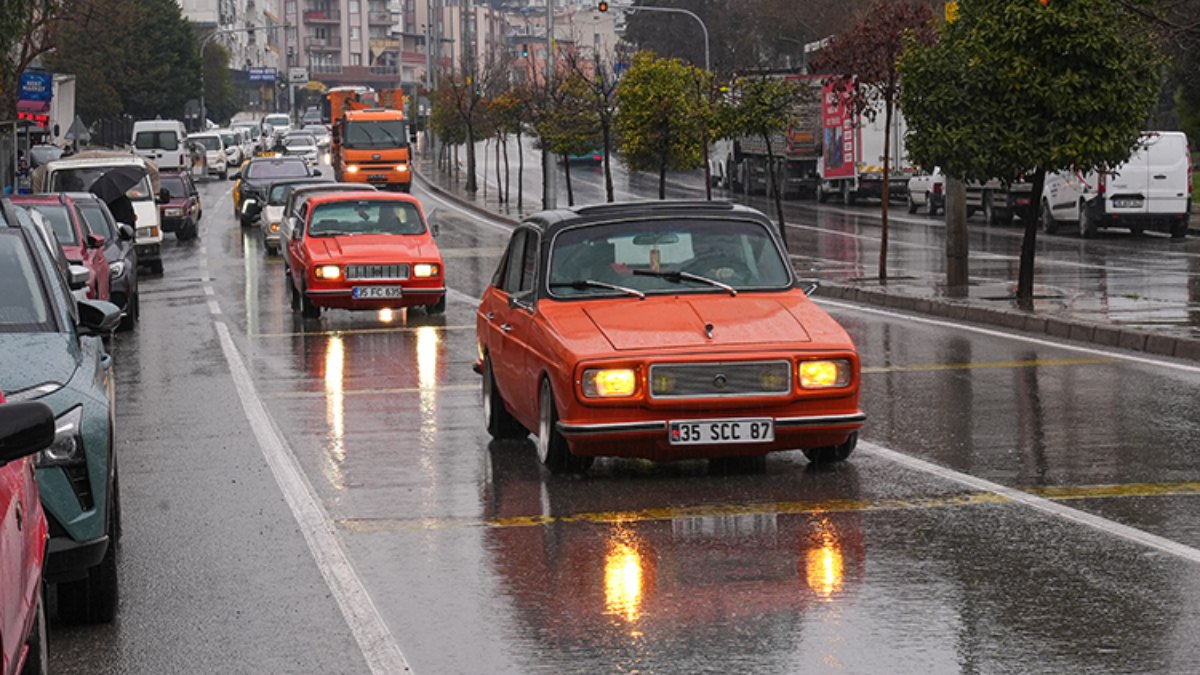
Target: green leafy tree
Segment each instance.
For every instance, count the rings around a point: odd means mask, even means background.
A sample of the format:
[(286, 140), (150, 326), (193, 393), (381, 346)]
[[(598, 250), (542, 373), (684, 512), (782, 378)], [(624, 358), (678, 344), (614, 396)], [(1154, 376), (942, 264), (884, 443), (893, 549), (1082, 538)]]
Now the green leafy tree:
[(786, 242), (786, 227), (782, 201), (782, 189), (776, 168), (774, 140), (787, 129), (789, 118), (795, 105), (805, 92), (792, 80), (778, 77), (746, 76), (738, 79), (734, 87), (734, 100), (729, 125), (730, 131), (738, 135), (757, 136), (763, 140), (768, 154), (768, 180), (774, 199), (781, 238)]
[(543, 113), (538, 118), (535, 124), (539, 147), (561, 157), (564, 165), (568, 198), (568, 205), (574, 205), (573, 187), (571, 179), (569, 156), (585, 154), (594, 151), (602, 141), (599, 115), (593, 106), (591, 89), (585, 79), (577, 74), (571, 74), (556, 81), (553, 87), (547, 92), (552, 100), (541, 106)]
[[(911, 43), (899, 65), (905, 85), (900, 97), (909, 127), (908, 148), (911, 159), (920, 166), (940, 166), (948, 176), (976, 182), (997, 179), (1008, 184), (1031, 175), (1038, 216), (1046, 208), (1041, 198), (1046, 172), (1073, 169), (1082, 172), (1119, 165), (1131, 155), (1159, 88), (1161, 63), (1154, 37), (1139, 15), (1126, 9), (1119, 0), (1052, 0), (1047, 5), (1031, 0), (977, 0), (962, 3), (958, 21), (940, 28), (940, 39), (932, 47)], [(1026, 222), (1021, 254), (1017, 296), (1024, 303), (1031, 301), (1038, 217)]]
[(641, 52), (634, 57), (632, 65), (623, 77), (617, 92), (618, 113), (615, 120), (622, 160), (632, 171), (657, 171), (659, 178), (659, 199), (665, 199), (666, 172), (670, 170), (686, 170), (699, 168), (703, 160), (704, 138), (699, 117), (695, 114), (696, 94), (701, 88), (697, 83), (702, 71), (677, 59), (660, 58), (649, 52)]

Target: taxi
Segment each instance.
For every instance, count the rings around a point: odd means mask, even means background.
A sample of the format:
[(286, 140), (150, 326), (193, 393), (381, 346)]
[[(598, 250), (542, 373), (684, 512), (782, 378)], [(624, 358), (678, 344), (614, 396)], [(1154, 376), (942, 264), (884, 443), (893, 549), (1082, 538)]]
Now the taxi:
[(443, 314), (446, 304), (443, 260), (417, 199), (405, 194), (355, 191), (314, 195), (303, 202), (287, 227), (291, 235), (283, 249), (292, 307), (306, 318), (318, 318), (323, 308), (370, 310), (422, 307), (430, 314)]
[(602, 205), (544, 212), (528, 216), (514, 232), (504, 256), (480, 303), (476, 322), (485, 424), (493, 438), (522, 438), (534, 432), (540, 461), (553, 473), (584, 472), (598, 456), (640, 457), (654, 460), (760, 458), (774, 451), (800, 450), (814, 463), (839, 462), (850, 456), (866, 414), (859, 408), (860, 360), (847, 331), (807, 297), (816, 285), (796, 279), (773, 223), (759, 211), (725, 202), (663, 202)]

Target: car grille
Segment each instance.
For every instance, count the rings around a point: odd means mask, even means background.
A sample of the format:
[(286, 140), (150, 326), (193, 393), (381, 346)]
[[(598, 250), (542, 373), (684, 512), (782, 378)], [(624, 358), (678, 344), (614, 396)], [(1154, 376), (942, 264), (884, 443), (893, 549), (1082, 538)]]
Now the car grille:
[(346, 280), (408, 280), (410, 273), (408, 264), (383, 264), (379, 265), (363, 264), (346, 265)]
[(751, 362), (722, 362), (691, 364), (652, 364), (649, 371), (651, 397), (655, 398), (776, 396), (788, 394), (792, 384), (790, 361), (755, 361)]

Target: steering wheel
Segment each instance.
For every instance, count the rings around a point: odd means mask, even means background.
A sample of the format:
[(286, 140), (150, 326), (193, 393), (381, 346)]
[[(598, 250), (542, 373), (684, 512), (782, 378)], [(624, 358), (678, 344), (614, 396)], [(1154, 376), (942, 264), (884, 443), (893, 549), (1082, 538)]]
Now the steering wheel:
[(682, 271), (687, 272), (725, 283), (749, 281), (752, 275), (747, 265), (737, 258), (722, 253), (713, 253), (700, 256), (689, 261), (682, 266)]

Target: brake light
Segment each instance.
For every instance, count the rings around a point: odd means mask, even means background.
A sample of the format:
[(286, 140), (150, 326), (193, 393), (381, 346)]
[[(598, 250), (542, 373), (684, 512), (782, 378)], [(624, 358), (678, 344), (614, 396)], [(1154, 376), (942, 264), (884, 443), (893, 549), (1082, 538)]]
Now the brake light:
[(1106, 193), (1106, 173), (1102, 171), (1098, 175), (1098, 182), (1097, 193), (1099, 197), (1104, 197)]
[(932, 187), (932, 192), (935, 194), (942, 194), (944, 185), (940, 183), (934, 183)]

